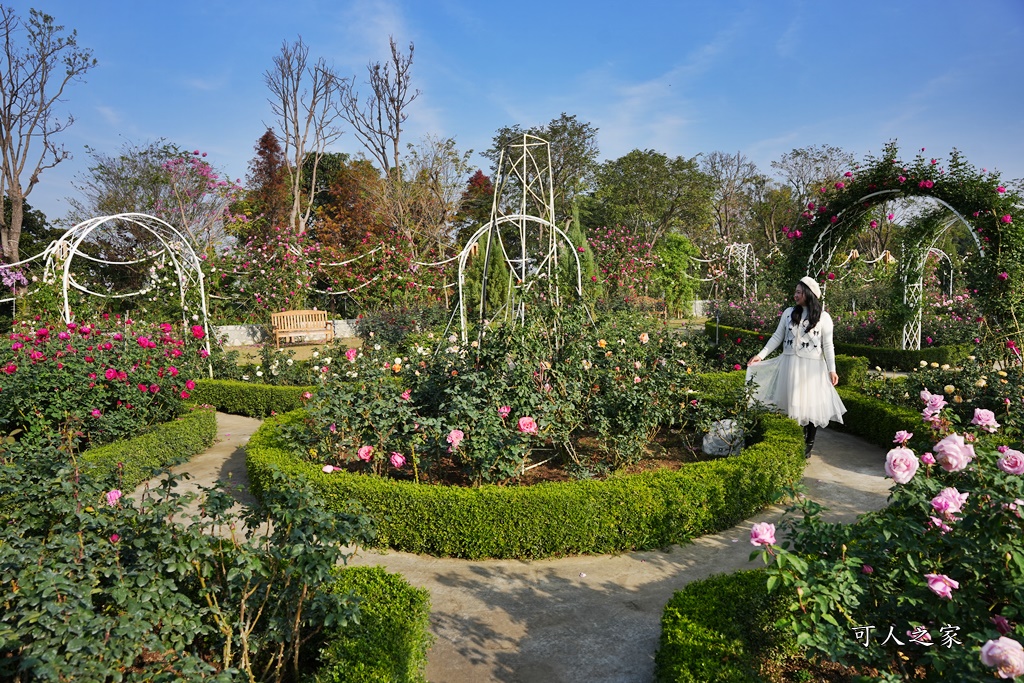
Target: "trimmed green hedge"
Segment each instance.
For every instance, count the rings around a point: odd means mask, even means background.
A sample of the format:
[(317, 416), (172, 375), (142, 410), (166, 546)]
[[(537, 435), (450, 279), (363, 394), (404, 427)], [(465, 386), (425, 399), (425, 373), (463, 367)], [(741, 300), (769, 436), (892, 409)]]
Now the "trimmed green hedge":
[[(921, 361), (955, 364), (959, 363), (971, 353), (974, 347), (970, 345), (935, 346), (917, 350), (892, 349), (851, 343), (835, 342), (834, 346), (837, 356), (837, 371), (842, 381), (844, 374), (839, 368), (839, 355), (866, 357), (868, 367), (879, 367), (891, 370), (909, 370), (918, 366)], [(719, 325), (720, 334), (727, 337), (761, 335), (767, 339), (773, 331), (759, 332), (723, 325)], [(705, 333), (710, 337), (714, 338), (716, 325), (714, 321), (705, 322)], [(851, 377), (848, 383), (856, 385), (856, 381)]]
[(761, 664), (766, 660), (778, 659), (797, 653), (795, 636), (773, 624), (786, 615), (786, 606), (779, 593), (768, 594), (764, 569), (718, 575), (691, 583), (675, 593), (663, 612), (659, 649), (655, 657), (656, 680), (660, 683), (748, 683), (761, 680)]
[[(724, 396), (733, 395), (741, 389), (745, 380), (745, 370), (697, 374), (693, 382), (693, 388), (708, 396)], [(859, 387), (863, 386), (867, 378), (868, 362), (866, 358), (853, 356), (837, 355), (836, 360), (837, 373), (840, 378), (840, 387), (846, 386)]]
[(430, 600), (428, 590), (412, 587), (400, 574), (389, 573), (380, 567), (348, 567), (337, 569), (337, 579), (330, 584), (330, 591), (337, 593), (353, 593), (361, 599), (359, 621), (327, 632), (320, 654), (321, 663), (310, 680), (314, 683), (425, 683), (426, 655), (433, 639), (429, 629)]
[(467, 558), (530, 558), (575, 554), (597, 554), (663, 547), (732, 526), (771, 503), (784, 484), (799, 479), (804, 466), (802, 433), (798, 425), (785, 416), (765, 415), (762, 422), (763, 439), (746, 447), (739, 456), (689, 464), (677, 471), (663, 470), (610, 478), (605, 481), (579, 481), (541, 484), (527, 487), (485, 485), (477, 488), (426, 485), (337, 471), (330, 474), (290, 453), (277, 433), (277, 426), (302, 419), (298, 411), (265, 421), (246, 446), (251, 491), (260, 496), (271, 468), (277, 466), (290, 475), (307, 477), (331, 507), (346, 511), (356, 500), (377, 523), (377, 545), (408, 552)]
[(152, 476), (153, 471), (181, 460), (186, 460), (204, 451), (212, 445), (217, 431), (216, 415), (213, 410), (198, 408), (173, 421), (156, 426), (152, 431), (135, 438), (115, 442), (87, 450), (82, 453), (82, 460), (90, 469), (103, 475), (113, 475), (117, 470), (118, 463), (123, 463), (120, 487), (129, 492)]
[(196, 381), (196, 387), (191, 393), (191, 400), (201, 404), (214, 405), (220, 412), (257, 418), (267, 417), (274, 413), (284, 413), (303, 407), (302, 394), (306, 392), (314, 392), (316, 387), (275, 386), (241, 381), (201, 379)]
[(829, 426), (838, 430), (853, 434), (881, 447), (888, 449), (893, 447), (893, 437), (898, 430), (912, 430), (922, 422), (920, 413), (909, 408), (897, 406), (850, 389), (839, 387), (838, 392), (847, 409), (843, 425), (833, 423)]

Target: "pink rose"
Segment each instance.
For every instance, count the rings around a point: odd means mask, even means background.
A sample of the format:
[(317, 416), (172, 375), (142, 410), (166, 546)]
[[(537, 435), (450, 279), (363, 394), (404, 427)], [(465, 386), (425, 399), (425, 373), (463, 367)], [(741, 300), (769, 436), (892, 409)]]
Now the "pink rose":
[(401, 400), (407, 401), (411, 399), (411, 390), (407, 389), (400, 395)]
[(862, 573), (869, 575), (873, 574), (873, 567), (870, 565), (864, 564), (862, 567)]
[(976, 408), (971, 423), (978, 426), (982, 430), (993, 434), (1001, 425), (996, 421), (992, 411), (986, 409)]
[(404, 456), (400, 453), (396, 452), (392, 452), (390, 455), (390, 462), (393, 467), (397, 468), (401, 468), (405, 464), (406, 460)]
[(518, 419), (518, 428), (520, 432), (527, 434), (538, 434), (538, 426), (535, 420), (529, 416), (525, 416)]
[(920, 459), (924, 464), (931, 465), (936, 463), (935, 458), (931, 452), (926, 452), (922, 454)]
[(1020, 643), (1013, 639), (1002, 636), (996, 640), (989, 640), (981, 647), (980, 656), (982, 663), (986, 666), (996, 668), (1000, 678), (1009, 679), (1024, 675), (1024, 649)]
[(117, 371), (112, 368), (107, 368), (104, 375), (107, 380), (112, 380), (116, 379), (117, 375)]
[(196, 386), (196, 384), (194, 380), (190, 379), (186, 381), (185, 385), (188, 390), (194, 390)]
[(371, 460), (373, 451), (374, 450), (372, 446), (365, 445), (359, 448), (357, 452), (357, 457), (361, 460), (368, 462)]
[(975, 457), (974, 447), (966, 443), (963, 436), (954, 433), (946, 437), (934, 446), (935, 458), (942, 468), (949, 472), (962, 471)]
[(757, 545), (767, 546), (776, 544), (775, 533), (775, 524), (767, 523), (762, 522), (753, 525), (750, 534), (750, 544)]
[(113, 506), (117, 504), (117, 503), (123, 495), (121, 491), (116, 489), (113, 489), (106, 494), (106, 498), (108, 506)]
[(1001, 221), (1004, 223), (1008, 224), (1012, 223), (1012, 216), (1008, 214), (1003, 216), (1002, 215)]
[(194, 338), (198, 340), (205, 338), (205, 332), (204, 328), (200, 325), (192, 325), (191, 328), (191, 333)]
[(904, 447), (897, 447), (889, 451), (886, 456), (885, 468), (886, 474), (898, 484), (906, 484), (913, 478), (919, 466), (919, 462), (917, 458), (911, 450)]
[(928, 588), (941, 598), (947, 599), (951, 599), (952, 595), (952, 590), (959, 588), (959, 583), (945, 575), (939, 574), (926, 574), (925, 577), (927, 581)]
[(507, 418), (511, 411), (511, 407), (506, 405), (498, 408), (498, 413), (500, 418), (503, 419)]
[(98, 418), (102, 417), (102, 412), (98, 409), (93, 409), (90, 413), (90, 415), (94, 418)]
[(950, 527), (938, 517), (930, 516), (930, 526), (936, 528), (940, 529), (941, 533), (944, 534), (949, 532), (953, 529)]
[(464, 438), (464, 432), (457, 429), (452, 429), (445, 439), (450, 445), (449, 452), (453, 452), (456, 451), (459, 445)]
[(1024, 453), (1013, 449), (1007, 449), (1001, 456), (997, 463), (999, 469), (1009, 474), (1020, 475), (1024, 474)]
[(116, 544), (120, 540), (120, 536), (119, 535), (115, 533), (110, 536), (109, 539), (112, 544)]
[(947, 487), (931, 500), (931, 507), (944, 516), (946, 520), (952, 521), (956, 519), (955, 514), (960, 512), (970, 493), (961, 493), (954, 487)]
[(345, 355), (346, 359), (350, 362), (355, 362), (358, 354), (358, 350), (354, 348), (346, 349)]
[(328, 464), (322, 467), (322, 471), (325, 473), (332, 473), (335, 469), (333, 466)]
[(893, 443), (900, 444), (902, 445), (906, 443), (913, 437), (913, 433), (910, 433), (904, 430), (901, 430), (896, 433), (894, 438)]

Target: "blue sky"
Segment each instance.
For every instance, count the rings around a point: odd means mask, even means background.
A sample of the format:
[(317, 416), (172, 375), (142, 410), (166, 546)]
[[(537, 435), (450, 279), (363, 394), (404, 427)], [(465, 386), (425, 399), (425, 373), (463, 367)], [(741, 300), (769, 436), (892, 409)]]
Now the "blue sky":
[[(404, 139), (412, 143), (425, 133), (455, 137), (460, 149), (486, 150), (500, 126), (544, 124), (566, 111), (597, 127), (601, 159), (614, 159), (638, 147), (686, 157), (717, 150), (744, 152), (766, 173), (772, 160), (797, 147), (831, 143), (862, 157), (895, 138), (908, 158), (925, 146), (929, 155), (944, 156), (955, 146), (978, 168), (998, 169), (1007, 180), (1024, 176), (1024, 0), (863, 0), (852, 2), (784, 0), (585, 2), (555, 0), (502, 3), (456, 0), (132, 0), (40, 0), (9, 3), (25, 16), (31, 6), (53, 15), (58, 23), (77, 30), (80, 46), (92, 48), (99, 63), (85, 81), (69, 88), (64, 106), (77, 119), (61, 140), (75, 158), (45, 172), (28, 201), (54, 219), (64, 216), (74, 177), (88, 167), (85, 145), (114, 154), (125, 141), (146, 142), (163, 137), (186, 148), (205, 150), (211, 163), (243, 181), (255, 142), (273, 120), (262, 75), (283, 43), (302, 35), (313, 56), (323, 56), (342, 73), (364, 79), (368, 62), (386, 58), (389, 34), (401, 44), (416, 43), (412, 85), (423, 92), (410, 108)], [(333, 151), (360, 152), (355, 135), (346, 133)], [(473, 162), (488, 171), (487, 162), (476, 154)]]

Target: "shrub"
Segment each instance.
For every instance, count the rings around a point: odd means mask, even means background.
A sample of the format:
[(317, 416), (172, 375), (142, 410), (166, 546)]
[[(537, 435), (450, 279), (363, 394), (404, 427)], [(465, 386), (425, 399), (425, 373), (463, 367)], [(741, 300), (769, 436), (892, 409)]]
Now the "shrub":
[(65, 326), (24, 327), (11, 335), (10, 349), (0, 353), (0, 431), (22, 430), (21, 439), (34, 438), (51, 431), (78, 433), (82, 445), (97, 445), (140, 434), (154, 425), (168, 421), (184, 411), (184, 400), (189, 398), (205, 349), (199, 346), (197, 336), (206, 336), (201, 327), (182, 338), (174, 335), (174, 326), (168, 323), (152, 328), (137, 329), (126, 322), (123, 331), (108, 332), (96, 324), (71, 323)]
[(486, 485), (475, 488), (426, 485), (337, 471), (328, 473), (293, 454), (278, 425), (299, 424), (304, 417), (298, 412), (267, 420), (247, 444), (247, 464), (252, 490), (257, 496), (264, 495), (273, 484), (267, 477), (276, 466), (292, 477), (308, 478), (330, 509), (346, 512), (356, 500), (378, 524), (377, 544), (409, 552), (470, 558), (544, 557), (554, 555), (619, 552), (634, 549), (662, 547), (733, 525), (773, 501), (781, 486), (798, 478), (804, 465), (802, 436), (798, 425), (784, 416), (763, 415), (758, 442), (749, 444), (739, 456), (690, 464), (677, 471), (664, 470), (611, 478), (605, 481), (577, 481), (518, 487)]
[(173, 421), (156, 426), (152, 431), (140, 436), (89, 449), (82, 453), (81, 459), (86, 469), (92, 471), (97, 478), (115, 480), (120, 489), (131, 490), (151, 477), (155, 471), (180, 461), (187, 460), (207, 449), (214, 441), (217, 429), (216, 415), (213, 410), (200, 408), (192, 411)]
[(371, 530), (365, 517), (355, 513), (327, 512), (303, 481), (284, 481), (279, 473), (267, 473), (269, 485), (260, 505), (242, 516), (229, 512), (236, 500), (223, 490), (205, 490), (199, 516), (188, 512), (195, 495), (177, 495), (178, 478), (170, 475), (138, 504), (121, 495), (114, 478), (76, 466), (74, 456), (47, 440), (42, 445), (4, 444), (0, 457), (0, 577), (0, 680), (149, 680), (279, 681), (286, 673), (293, 681), (299, 673), (301, 647), (315, 645), (324, 628), (346, 623), (356, 615), (356, 604), (346, 595), (326, 589), (336, 563), (346, 557), (346, 546), (366, 542)]
[(274, 413), (282, 413), (294, 410), (302, 406), (304, 402), (303, 395), (316, 391), (316, 387), (280, 387), (255, 383), (227, 380), (203, 380), (196, 381), (196, 386), (192, 393), (192, 399), (198, 403), (212, 405), (222, 412), (257, 418), (267, 417)]
[[(984, 681), (993, 679), (992, 663), (978, 653), (985, 644), (1013, 645), (1020, 653), (1024, 616), (1024, 525), (1021, 508), (1024, 491), (1024, 455), (1010, 446), (991, 413), (976, 411), (972, 427), (960, 428), (958, 416), (945, 409), (943, 396), (926, 396), (924, 435), (896, 434), (899, 446), (889, 451), (884, 468), (895, 483), (886, 508), (861, 516), (855, 525), (829, 524), (820, 520), (821, 507), (803, 498), (789, 509), (802, 517), (787, 522), (789, 540), (780, 547), (768, 542), (761, 557), (769, 564), (768, 588), (777, 587), (790, 604), (787, 622), (799, 644), (842, 664), (878, 669), (879, 680)], [(1024, 656), (1017, 656), (1015, 665), (1008, 664), (1007, 677), (1024, 674)], [(907, 443), (919, 443), (930, 452), (917, 456)]]
[(667, 683), (744, 683), (761, 680), (762, 663), (776, 658), (795, 652), (795, 636), (777, 626), (776, 622), (786, 616), (786, 601), (778, 594), (770, 595), (766, 586), (766, 576), (763, 569), (716, 576), (690, 583), (675, 593), (663, 611), (659, 648), (655, 658), (657, 681)]
[(359, 599), (359, 622), (325, 632), (324, 644), (320, 652), (320, 664), (312, 680), (316, 683), (425, 683), (426, 654), (433, 639), (429, 626), (429, 592), (409, 585), (400, 575), (389, 573), (379, 567), (351, 567), (338, 570), (328, 589), (333, 593), (343, 595), (350, 593)]

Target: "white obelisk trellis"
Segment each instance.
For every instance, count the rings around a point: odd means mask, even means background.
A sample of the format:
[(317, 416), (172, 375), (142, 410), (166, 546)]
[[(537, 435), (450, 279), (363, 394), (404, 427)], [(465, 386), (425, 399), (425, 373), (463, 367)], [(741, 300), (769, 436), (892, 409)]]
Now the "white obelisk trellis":
[[(521, 140), (507, 145), (500, 153), (490, 220), (468, 240), (459, 257), (458, 284), (460, 322), (463, 343), (468, 341), (467, 311), (465, 297), (465, 271), (468, 258), (486, 234), (486, 241), (480, 255), (484, 260), (480, 307), (480, 329), (482, 334), (484, 321), (502, 316), (508, 321), (523, 324), (527, 313), (526, 297), (531, 288), (542, 282), (551, 301), (560, 304), (561, 294), (557, 275), (560, 240), (573, 257), (575, 268), (575, 293), (582, 298), (582, 278), (578, 253), (568, 236), (555, 223), (554, 201), (550, 147), (546, 140), (525, 133)], [(499, 250), (509, 269), (509, 279), (505, 282), (491, 282), (488, 272), (492, 250)], [(487, 289), (494, 286), (504, 288), (507, 304), (499, 311), (486, 311)], [(511, 240), (513, 236), (518, 244), (518, 254), (509, 254)], [(520, 192), (515, 201), (509, 198), (517, 188)]]

